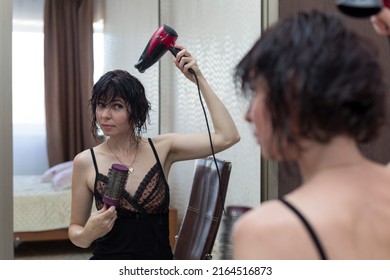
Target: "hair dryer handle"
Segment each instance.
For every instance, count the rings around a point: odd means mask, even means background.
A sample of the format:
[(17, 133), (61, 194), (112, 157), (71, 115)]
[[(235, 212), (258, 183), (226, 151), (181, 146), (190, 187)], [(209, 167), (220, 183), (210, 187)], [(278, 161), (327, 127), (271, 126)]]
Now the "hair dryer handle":
[(176, 47), (172, 45), (172, 46), (169, 47), (169, 51), (173, 54), (172, 55), (176, 57), (177, 53), (182, 50), (178, 48), (176, 48)]
[[(177, 48), (176, 47), (172, 45), (172, 46), (169, 47), (169, 51), (173, 54), (173, 56), (177, 57), (176, 56), (179, 51), (181, 51), (181, 49)], [(188, 71), (193, 74), (195, 75), (195, 72), (191, 67)]]

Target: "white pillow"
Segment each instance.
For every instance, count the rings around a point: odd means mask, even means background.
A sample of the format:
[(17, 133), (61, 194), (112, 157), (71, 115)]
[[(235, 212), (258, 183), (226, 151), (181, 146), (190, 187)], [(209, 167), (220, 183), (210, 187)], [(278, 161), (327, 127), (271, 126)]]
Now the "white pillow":
[(49, 182), (53, 179), (54, 175), (55, 175), (66, 169), (73, 167), (73, 161), (68, 161), (56, 165), (52, 167), (45, 171), (40, 180), (42, 182)]
[(53, 188), (58, 191), (70, 188), (71, 186), (72, 177), (73, 167), (72, 167), (65, 169), (54, 175), (52, 180)]

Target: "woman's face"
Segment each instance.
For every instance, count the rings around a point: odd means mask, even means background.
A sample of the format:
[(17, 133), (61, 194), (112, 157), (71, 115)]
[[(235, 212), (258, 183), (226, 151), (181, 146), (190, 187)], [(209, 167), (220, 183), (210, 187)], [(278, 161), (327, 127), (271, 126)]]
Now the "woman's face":
[[(245, 119), (252, 124), (255, 136), (257, 141), (260, 146), (263, 157), (267, 159), (282, 160), (289, 160), (296, 159), (297, 155), (298, 155), (296, 147), (288, 144), (287, 141), (286, 136), (281, 135), (280, 144), (274, 134), (274, 130), (272, 124), (270, 112), (267, 103), (267, 95), (270, 94), (265, 88), (264, 83), (259, 83), (254, 89), (255, 94), (254, 95), (250, 106), (245, 116)], [(297, 133), (297, 127), (290, 123), (294, 127), (291, 127), (293, 133)], [(280, 150), (283, 149), (284, 153)]]
[(246, 121), (252, 124), (253, 130), (254, 135), (257, 141), (261, 148), (262, 155), (266, 158), (273, 158), (275, 155), (275, 146), (272, 140), (273, 138), (272, 132), (273, 133), (270, 116), (266, 103), (267, 93), (264, 86), (258, 85), (254, 88), (254, 92), (255, 92), (250, 105), (245, 116)]
[(106, 136), (112, 136), (116, 135), (127, 134), (131, 132), (131, 128), (128, 121), (128, 114), (127, 105), (122, 98), (116, 98), (112, 100), (107, 104), (100, 102), (98, 103), (96, 109), (96, 119), (101, 129)]

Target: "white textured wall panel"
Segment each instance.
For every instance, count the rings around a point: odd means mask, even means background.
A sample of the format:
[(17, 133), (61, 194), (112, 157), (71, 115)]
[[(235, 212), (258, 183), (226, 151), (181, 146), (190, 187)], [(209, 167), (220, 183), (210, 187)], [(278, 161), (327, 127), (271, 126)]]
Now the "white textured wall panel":
[[(251, 129), (244, 120), (244, 114), (247, 108), (247, 103), (236, 92), (232, 78), (233, 68), (258, 37), (260, 33), (260, 1), (250, 0), (245, 1), (235, 0), (202, 0), (194, 1), (166, 0), (161, 2), (161, 16), (162, 22), (174, 28), (179, 35), (177, 43), (183, 45), (197, 58), (199, 66), (211, 85), (229, 109), (238, 127), (241, 137), (241, 142), (216, 156), (222, 159), (232, 161), (232, 170), (226, 205), (243, 205), (252, 207), (260, 203), (260, 150), (254, 139)], [(172, 65), (171, 58), (164, 57), (162, 61), (161, 82), (162, 89), (161, 106), (162, 131), (188, 133), (199, 131), (206, 131), (206, 127), (203, 114), (195, 85), (186, 80), (178, 70)], [(194, 161), (183, 163), (177, 163), (172, 170), (170, 178), (172, 205), (179, 209), (179, 217), (182, 218), (187, 205), (191, 189)]]
[(159, 71), (157, 63), (141, 74), (134, 66), (137, 62), (151, 36), (159, 26), (158, 19), (158, 0), (106, 0), (106, 11), (104, 20), (105, 52), (105, 59), (104, 72), (116, 69), (122, 69), (126, 70), (139, 79), (143, 84), (145, 88), (146, 94), (152, 106), (151, 117), (151, 123), (148, 127), (148, 131), (147, 135), (154, 135), (158, 133), (159, 129)]

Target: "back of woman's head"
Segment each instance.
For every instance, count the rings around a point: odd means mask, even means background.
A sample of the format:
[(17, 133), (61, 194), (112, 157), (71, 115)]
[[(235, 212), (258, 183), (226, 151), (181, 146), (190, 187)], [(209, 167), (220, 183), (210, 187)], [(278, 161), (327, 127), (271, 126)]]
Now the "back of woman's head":
[(128, 118), (129, 124), (133, 126), (135, 135), (139, 135), (147, 129), (146, 123), (149, 119), (149, 112), (151, 108), (149, 100), (147, 100), (144, 87), (140, 81), (125, 70), (114, 70), (106, 73), (99, 79), (93, 87), (91, 100), (90, 101), (92, 117), (91, 129), (94, 136), (97, 137), (96, 130), (96, 106), (100, 103), (108, 104), (117, 98), (122, 98), (128, 107)]
[[(384, 87), (381, 70), (377, 60), (376, 53), (368, 42), (344, 26), (339, 16), (312, 11), (313, 12), (301, 13), (287, 19), (281, 20), (262, 35), (252, 48), (236, 67), (235, 77), (245, 92), (261, 80), (265, 81), (267, 94), (267, 105), (271, 118), (274, 135), (279, 143), (286, 139), (291, 144), (298, 145), (297, 138), (311, 139), (325, 143), (337, 135), (347, 135), (353, 138), (358, 142), (367, 142), (377, 135), (379, 129), (384, 120), (385, 110), (384, 106), (385, 102)], [(297, 133), (292, 132), (293, 125), (299, 128)]]

